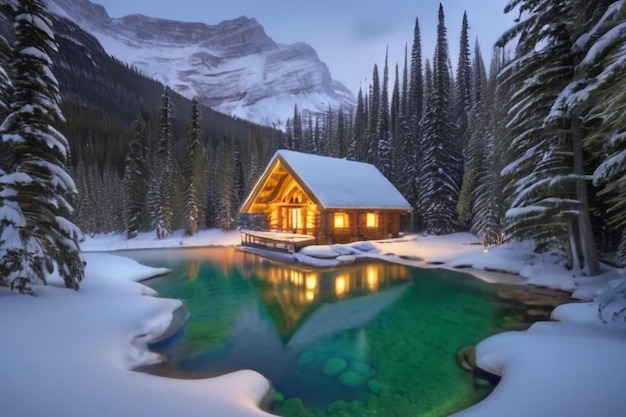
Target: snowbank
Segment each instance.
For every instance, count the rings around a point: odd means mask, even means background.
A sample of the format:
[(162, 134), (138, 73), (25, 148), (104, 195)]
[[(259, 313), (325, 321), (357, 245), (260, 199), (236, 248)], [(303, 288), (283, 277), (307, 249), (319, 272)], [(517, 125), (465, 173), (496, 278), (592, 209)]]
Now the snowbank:
[(78, 292), (56, 286), (53, 279), (51, 285), (36, 287), (36, 297), (18, 295), (0, 287), (0, 327), (3, 333), (0, 349), (0, 384), (3, 416), (14, 417), (45, 415), (72, 417), (94, 416), (101, 417), (136, 415), (157, 417), (186, 416), (258, 416), (269, 415), (257, 408), (270, 388), (267, 380), (255, 372), (244, 371), (212, 379), (185, 381), (162, 378), (131, 371), (135, 367), (152, 363), (160, 358), (146, 350), (146, 345), (169, 327), (173, 311), (181, 306), (181, 301), (151, 297), (154, 292), (136, 281), (151, 275), (162, 274), (163, 270), (148, 268), (128, 259), (100, 254), (86, 254), (87, 265), (86, 276)]

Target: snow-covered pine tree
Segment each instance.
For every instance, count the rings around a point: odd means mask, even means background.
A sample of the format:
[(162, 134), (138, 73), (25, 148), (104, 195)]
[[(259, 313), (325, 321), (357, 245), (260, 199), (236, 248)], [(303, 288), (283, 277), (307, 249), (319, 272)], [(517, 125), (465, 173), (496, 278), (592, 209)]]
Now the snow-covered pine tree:
[(156, 231), (157, 237), (161, 239), (167, 236), (172, 230), (173, 211), (172, 206), (173, 161), (171, 151), (172, 132), (171, 123), (171, 105), (169, 89), (170, 88), (166, 87), (162, 96), (162, 104), (160, 114), (160, 129), (153, 175), (150, 200), (152, 224)]
[(370, 86), (368, 116), (368, 132), (365, 158), (365, 162), (370, 163), (375, 163), (376, 161), (377, 146), (378, 140), (380, 109), (380, 96), (381, 92), (380, 85), (379, 73), (377, 64), (374, 64), (372, 80), (372, 84)]
[(337, 128), (335, 134), (335, 144), (334, 149), (333, 156), (340, 158), (346, 158), (348, 151), (348, 146), (347, 131), (349, 130), (346, 125), (349, 125), (349, 121), (345, 120), (347, 119), (344, 113), (343, 108), (340, 107), (337, 114)]
[(135, 237), (141, 231), (145, 229), (145, 218), (147, 199), (147, 171), (144, 147), (146, 139), (146, 131), (144, 122), (138, 119), (133, 123), (134, 135), (130, 142), (128, 151), (125, 162), (125, 168), (123, 181), (124, 187), (124, 206), (125, 228), (127, 236), (130, 239)]
[(463, 13), (462, 26), (459, 47), (459, 55), (457, 67), (454, 100), (454, 112), (457, 135), (457, 140), (460, 147), (466, 152), (467, 144), (471, 133), (469, 130), (469, 115), (472, 108), (472, 66), (470, 54), (469, 37), (469, 27), (467, 13)]
[(416, 203), (416, 145), (416, 141), (411, 128), (409, 105), (408, 76), (408, 62), (407, 49), (405, 46), (405, 54), (401, 90), (399, 94), (399, 104), (397, 112), (396, 133), (397, 140), (394, 141), (394, 150), (396, 163), (394, 176), (396, 183), (398, 189), (413, 207)]
[[(8, 105), (12, 87), (12, 84), (8, 73), (2, 65), (8, 61), (11, 53), (11, 49), (4, 37), (0, 35), (0, 120), (4, 120), (8, 111)], [(8, 170), (11, 164), (12, 154), (8, 148), (5, 149), (4, 141), (0, 140), (0, 175)], [(0, 19), (7, 18), (4, 16), (0, 16)]]
[(414, 137), (414, 142), (418, 143), (419, 129), (419, 125), (423, 116), (425, 91), (424, 90), (424, 77), (422, 69), (422, 55), (421, 36), (419, 23), (419, 19), (416, 17), (414, 28), (414, 36), (411, 53), (411, 65), (409, 91), (407, 102), (407, 113), (412, 124), (412, 133)]
[(296, 103), (294, 106), (294, 112), (292, 122), (292, 145), (291, 149), (298, 151), (303, 151), (303, 140), (302, 121), (300, 112)]
[(422, 67), (422, 53), (420, 28), (418, 18), (416, 18), (414, 28), (414, 36), (411, 51), (410, 73), (405, 102), (406, 106), (404, 120), (401, 127), (402, 131), (403, 149), (407, 150), (405, 156), (411, 160), (407, 162), (407, 169), (404, 173), (406, 177), (401, 187), (405, 189), (404, 193), (413, 208), (411, 223), (413, 227), (419, 228), (422, 223), (422, 217), (418, 194), (420, 188), (418, 184), (421, 159), (421, 152), (420, 148), (421, 132), (420, 126), (423, 116), (425, 91), (424, 78)]
[(510, 3), (506, 11), (518, 7), (524, 11), (524, 18), (500, 38), (499, 44), (503, 45), (513, 39), (518, 39), (515, 59), (501, 73), (513, 89), (508, 124), (511, 128), (509, 164), (504, 170), (510, 208), (507, 212), (508, 230), (514, 236), (532, 238), (547, 246), (564, 248), (569, 254), (574, 266), (578, 264), (577, 250), (581, 248), (586, 275), (595, 275), (600, 272), (589, 215), (582, 140), (584, 132), (580, 115), (559, 105), (556, 112), (553, 107), (559, 96), (572, 80), (577, 57), (574, 42), (578, 34), (593, 26), (593, 22), (579, 17), (590, 11), (594, 15), (603, 2), (563, 2), (556, 0), (517, 0)]
[(13, 53), (8, 66), (13, 88), (8, 108), (9, 113), (1, 127), (2, 139), (12, 154), (11, 165), (0, 175), (0, 285), (7, 285), (23, 293), (32, 293), (32, 285), (37, 282), (46, 283), (46, 276), (54, 271), (60, 275), (67, 287), (77, 290), (84, 275), (85, 263), (81, 257), (78, 243), (82, 236), (81, 230), (66, 218), (74, 211), (69, 202), (78, 193), (74, 183), (66, 170), (70, 149), (66, 139), (52, 124), (65, 120), (59, 106), (61, 96), (57, 81), (53, 74), (50, 54), (58, 47), (51, 29), (51, 23), (48, 12), (40, 0), (21, 0), (16, 2)]
[[(491, 74), (492, 81), (488, 83), (485, 69), (479, 45), (477, 40), (475, 47), (472, 82), (472, 99), (473, 105), (469, 119), (469, 141), (467, 149), (467, 157), (464, 181), (459, 202), (465, 199), (469, 199), (469, 207), (466, 215), (471, 222), (470, 231), (480, 238), (483, 245), (500, 244), (503, 240), (501, 220), (503, 216), (503, 206), (501, 198), (500, 166), (497, 156), (496, 133), (496, 110), (495, 73)], [(460, 218), (464, 209), (459, 207)]]
[(364, 143), (367, 132), (367, 114), (365, 111), (365, 107), (362, 89), (359, 89), (357, 97), (357, 103), (354, 120), (354, 124), (350, 138), (350, 143), (348, 150), (347, 159), (355, 161), (359, 161), (364, 160), (364, 151), (363, 153)]
[(443, 7), (439, 5), (437, 39), (434, 59), (432, 91), (426, 100), (426, 110), (422, 125), (420, 148), (421, 152), (420, 165), (420, 188), (419, 195), (422, 214), (427, 232), (435, 234), (452, 233), (457, 227), (457, 215), (456, 208), (460, 185), (461, 153), (454, 137), (455, 128), (450, 104), (451, 94), (451, 79), (450, 75), (448, 47)]
[(232, 190), (233, 194), (232, 198), (233, 212), (233, 218), (235, 218), (238, 210), (240, 206), (243, 202), (245, 198), (246, 187), (243, 167), (243, 163), (240, 150), (236, 148), (233, 155), (233, 169)]
[(364, 161), (367, 153), (367, 112), (365, 108), (365, 99), (363, 96), (363, 91), (360, 87), (357, 95), (356, 104), (356, 109), (354, 117), (354, 124), (350, 141), (350, 145), (348, 149), (348, 159), (352, 161)]
[(235, 162), (233, 144), (227, 141), (220, 144), (216, 151), (216, 157), (214, 163), (214, 173), (216, 183), (213, 198), (216, 226), (225, 231), (232, 230), (235, 226), (235, 221), (238, 208), (234, 200), (235, 196), (235, 188), (234, 184), (235, 172)]
[(574, 78), (558, 97), (553, 108), (553, 114), (560, 118), (568, 114), (580, 114), (583, 125), (594, 126), (585, 130), (584, 142), (586, 153), (595, 155), (598, 162), (593, 175), (593, 184), (602, 187), (599, 196), (607, 207), (608, 225), (622, 241), (615, 257), (626, 260), (626, 89), (626, 51), (623, 46), (626, 41), (626, 2), (620, 0), (605, 4), (605, 8), (597, 7), (586, 11), (580, 19), (591, 17), (586, 31), (580, 35), (574, 44), (574, 50), (580, 58), (577, 62)]
[(192, 98), (191, 114), (191, 118), (187, 134), (187, 138), (185, 150), (185, 154), (183, 178), (185, 187), (184, 197), (183, 218), (183, 222), (186, 235), (194, 235), (202, 224), (204, 217), (204, 212), (202, 203), (205, 199), (207, 185), (206, 182), (207, 174), (205, 149), (201, 141), (200, 107), (198, 97)]
[[(400, 130), (399, 125), (401, 106), (400, 78), (399, 73), (399, 67), (396, 63), (395, 70), (395, 77), (391, 96), (390, 115), (390, 126), (391, 138), (393, 138), (393, 150), (394, 148), (393, 157), (395, 161), (399, 150), (400, 149), (396, 149), (396, 144), (399, 148), (400, 141), (398, 139), (400, 135), (399, 130)], [(394, 172), (394, 178), (395, 176), (395, 170)]]
[(383, 78), (380, 97), (378, 105), (378, 110), (379, 114), (377, 122), (378, 122), (376, 138), (376, 155), (374, 163), (383, 175), (392, 182), (393, 180), (393, 173), (392, 144), (391, 131), (388, 87), (389, 81), (388, 56), (388, 50), (385, 56), (385, 61), (383, 73)]

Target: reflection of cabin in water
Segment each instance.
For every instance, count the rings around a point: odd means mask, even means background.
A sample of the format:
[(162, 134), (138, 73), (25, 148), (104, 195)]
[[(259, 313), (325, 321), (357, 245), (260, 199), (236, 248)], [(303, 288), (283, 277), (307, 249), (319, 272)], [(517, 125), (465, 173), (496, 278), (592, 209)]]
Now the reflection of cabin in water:
[(401, 217), (411, 211), (411, 206), (395, 187), (371, 164), (286, 150), (278, 150), (272, 158), (263, 174), (239, 210), (244, 215), (261, 217), (267, 231), (312, 236), (311, 243), (324, 244), (379, 239), (398, 236), (401, 230)]

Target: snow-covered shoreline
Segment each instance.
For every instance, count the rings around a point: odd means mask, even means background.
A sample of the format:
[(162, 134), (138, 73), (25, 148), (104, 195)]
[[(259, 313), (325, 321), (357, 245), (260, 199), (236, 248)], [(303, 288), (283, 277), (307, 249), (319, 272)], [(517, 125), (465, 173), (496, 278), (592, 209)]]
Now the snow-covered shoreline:
[[(94, 252), (141, 249), (239, 245), (239, 233), (211, 230), (186, 239), (179, 230), (163, 241), (147, 233), (128, 242), (122, 234), (88, 238), (82, 247), (88, 264), (86, 277), (78, 293), (62, 288), (53, 278), (49, 286), (36, 288), (37, 297), (20, 296), (0, 287), (0, 327), (4, 329), (6, 341), (0, 344), (0, 387), (3, 393), (3, 415), (18, 417), (42, 414), (77, 417), (88, 411), (92, 416), (133, 415), (170, 416), (183, 413), (188, 416), (214, 415), (225, 416), (256, 416), (269, 415), (260, 408), (271, 389), (268, 380), (254, 371), (245, 371), (206, 380), (174, 380), (130, 371), (160, 359), (147, 350), (147, 344), (171, 329), (173, 312), (182, 305), (180, 301), (157, 298), (152, 290), (136, 281), (165, 272), (142, 266), (127, 258)], [(478, 364), (485, 369), (501, 374), (503, 379), (490, 396), (479, 404), (460, 412), (459, 416), (509, 416), (546, 415), (555, 416), (620, 415), (626, 405), (621, 389), (626, 383), (626, 375), (620, 372), (626, 365), (626, 324), (612, 322), (604, 323), (597, 318), (597, 305), (590, 302), (561, 305), (553, 313), (554, 322), (537, 323), (524, 332), (507, 332), (488, 338), (477, 346)], [(607, 269), (601, 278), (575, 278), (554, 256), (534, 254), (529, 244), (518, 244), (484, 250), (470, 234), (461, 233), (447, 236), (411, 236), (386, 241), (310, 247), (298, 254), (297, 261), (321, 266), (354, 261), (360, 257), (402, 263), (410, 266), (444, 268), (481, 275), (481, 279), (497, 281), (511, 275), (480, 271), (488, 270), (505, 271), (519, 275), (518, 281), (572, 291), (575, 298), (590, 299), (610, 280), (623, 276), (624, 271)], [(42, 401), (30, 401), (30, 393), (44, 391)], [(619, 302), (610, 308), (614, 310), (624, 306)]]

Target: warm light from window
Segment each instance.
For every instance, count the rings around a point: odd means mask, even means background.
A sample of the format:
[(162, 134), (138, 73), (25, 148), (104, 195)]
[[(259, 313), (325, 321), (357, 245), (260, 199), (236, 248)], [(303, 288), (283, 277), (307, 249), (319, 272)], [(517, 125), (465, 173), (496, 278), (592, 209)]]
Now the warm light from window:
[(306, 300), (309, 301), (313, 301), (315, 297), (315, 292), (311, 290), (307, 290), (305, 294)]
[(289, 208), (290, 216), (290, 227), (293, 229), (300, 229), (303, 227), (302, 210), (301, 208), (291, 208), (290, 210)]
[(366, 227), (371, 228), (378, 227), (379, 225), (379, 217), (377, 213), (367, 213), (366, 216)]
[(373, 266), (368, 266), (366, 272), (368, 289), (373, 290), (377, 289), (378, 285), (379, 278), (378, 275), (378, 270)]
[(347, 282), (345, 276), (340, 276), (335, 279), (335, 292), (337, 296), (340, 296), (346, 293), (347, 289)]
[(335, 213), (334, 218), (334, 227), (338, 229), (345, 228), (349, 227), (348, 226), (348, 215), (345, 213)]

